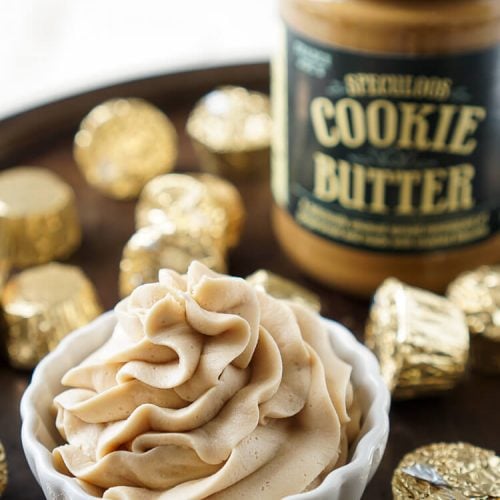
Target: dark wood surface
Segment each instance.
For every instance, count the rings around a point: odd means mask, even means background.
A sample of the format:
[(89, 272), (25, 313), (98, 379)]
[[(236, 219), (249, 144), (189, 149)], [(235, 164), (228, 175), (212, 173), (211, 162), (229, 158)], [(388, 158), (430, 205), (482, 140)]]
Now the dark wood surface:
[[(239, 84), (267, 92), (269, 81), (267, 65), (246, 65), (161, 76), (127, 83), (91, 92), (32, 110), (0, 122), (0, 169), (18, 165), (37, 165), (53, 169), (75, 188), (84, 234), (83, 245), (69, 261), (81, 266), (96, 285), (104, 307), (112, 309), (118, 298), (117, 287), (118, 265), (123, 246), (134, 230), (133, 215), (134, 203), (113, 201), (104, 197), (86, 184), (75, 165), (71, 155), (72, 138), (80, 120), (93, 106), (110, 97), (143, 97), (158, 105), (173, 119), (180, 136), (180, 155), (177, 171), (192, 171), (198, 168), (193, 152), (183, 130), (188, 112), (199, 97), (218, 84)], [(365, 493), (364, 499), (391, 499), (390, 482), (393, 470), (404, 454), (421, 445), (438, 441), (464, 441), (500, 451), (500, 433), (498, 422), (499, 379), (469, 374), (465, 382), (455, 390), (440, 397), (393, 403), (390, 416), (391, 430), (388, 446), (380, 468)], [(368, 307), (367, 302), (325, 288), (307, 279), (282, 255), (273, 235), (269, 217), (271, 198), (268, 182), (263, 180), (238, 183), (246, 205), (248, 218), (241, 244), (230, 256), (229, 269), (233, 275), (245, 276), (259, 268), (267, 268), (302, 283), (321, 295), (324, 315), (345, 324), (361, 340)], [(10, 369), (5, 361), (0, 361), (0, 440), (5, 444), (10, 470), (9, 484), (3, 499), (33, 500), (44, 497), (28, 468), (21, 449), (19, 402), (31, 374)]]

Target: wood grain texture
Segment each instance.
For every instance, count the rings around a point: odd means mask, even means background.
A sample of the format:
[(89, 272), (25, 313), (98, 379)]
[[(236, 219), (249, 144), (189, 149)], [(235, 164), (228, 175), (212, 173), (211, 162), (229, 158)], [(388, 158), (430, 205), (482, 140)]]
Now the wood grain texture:
[[(254, 89), (267, 91), (269, 83), (268, 67), (264, 65), (246, 65), (154, 77), (91, 92), (42, 107), (0, 122), (0, 169), (18, 164), (43, 166), (54, 170), (73, 186), (76, 192), (84, 234), (83, 245), (69, 261), (82, 267), (96, 285), (105, 309), (112, 308), (118, 299), (117, 287), (118, 265), (123, 246), (134, 230), (134, 203), (109, 200), (86, 184), (72, 159), (72, 137), (82, 117), (93, 106), (110, 97), (143, 97), (157, 104), (172, 118), (180, 135), (180, 155), (177, 171), (197, 171), (196, 160), (184, 130), (187, 115), (197, 99), (217, 84), (241, 84)], [(391, 432), (388, 447), (381, 466), (364, 495), (364, 499), (391, 499), (390, 482), (393, 470), (404, 454), (419, 446), (432, 442), (461, 440), (499, 451), (500, 447), (495, 399), (499, 395), (498, 380), (471, 374), (459, 388), (441, 397), (394, 403), (391, 410)], [(248, 219), (240, 245), (230, 256), (229, 269), (232, 274), (245, 276), (260, 268), (266, 268), (295, 280), (321, 295), (324, 315), (343, 323), (361, 339), (368, 308), (367, 302), (327, 289), (307, 279), (282, 255), (273, 235), (269, 215), (271, 199), (268, 181), (238, 183), (248, 212)], [(31, 374), (11, 370), (3, 359), (0, 363), (0, 439), (5, 443), (10, 469), (10, 482), (3, 499), (32, 500), (44, 498), (30, 472), (21, 450), (20, 433), (19, 402)]]

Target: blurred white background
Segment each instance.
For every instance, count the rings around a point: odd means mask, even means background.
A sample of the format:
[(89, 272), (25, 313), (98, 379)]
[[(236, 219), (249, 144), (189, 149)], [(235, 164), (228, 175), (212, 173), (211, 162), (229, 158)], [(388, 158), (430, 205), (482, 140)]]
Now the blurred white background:
[(0, 0), (0, 118), (4, 117), (32, 106), (85, 90), (129, 79), (190, 68), (269, 60), (275, 20), (275, 1), (269, 0)]

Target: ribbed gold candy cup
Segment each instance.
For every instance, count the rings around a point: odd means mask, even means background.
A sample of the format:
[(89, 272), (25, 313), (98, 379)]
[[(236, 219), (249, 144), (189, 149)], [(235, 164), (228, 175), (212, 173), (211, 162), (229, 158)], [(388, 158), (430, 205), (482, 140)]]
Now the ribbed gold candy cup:
[(0, 441), (0, 498), (6, 488), (8, 483), (8, 467), (6, 455), (4, 447)]
[[(500, 458), (492, 451), (459, 442), (460, 443), (436, 443), (421, 447), (404, 456), (393, 474), (392, 483), (393, 498), (397, 500), (418, 499), (422, 498), (439, 500), (450, 499), (492, 499), (500, 497)], [(415, 476), (421, 476), (423, 469), (427, 480)]]
[(109, 100), (93, 109), (83, 120), (74, 141), (74, 157), (88, 183), (107, 195), (117, 199), (128, 199), (137, 197), (144, 185), (155, 176), (171, 171), (177, 158), (177, 136), (174, 126), (167, 116), (152, 104), (140, 99), (131, 98)]
[(226, 272), (225, 257), (218, 245), (214, 244), (213, 240), (207, 235), (195, 236), (189, 231), (177, 228), (169, 224), (147, 226), (140, 229), (133, 235), (124, 247), (120, 268), (119, 288), (122, 298), (128, 295), (138, 286), (156, 281), (159, 269), (168, 268), (184, 274), (193, 260), (198, 260), (215, 271), (222, 273)]
[(269, 174), (270, 147), (272, 132), (269, 97), (261, 93), (250, 91), (242, 87), (226, 86), (216, 89), (205, 96), (198, 102), (189, 117), (186, 128), (203, 171), (231, 178), (261, 177)]
[(285, 299), (308, 307), (319, 313), (322, 305), (319, 296), (310, 291), (298, 284), (292, 281), (282, 277), (267, 270), (261, 269), (250, 275), (245, 279), (253, 286), (259, 288), (276, 298), (281, 299)]
[(469, 337), (463, 313), (457, 306), (447, 299), (426, 291), (408, 286), (390, 277), (379, 287), (374, 296), (365, 332), (365, 341), (368, 347), (373, 350), (379, 361), (382, 375), (395, 399), (405, 399), (439, 392), (453, 388), (463, 376), (469, 352)]
[(56, 263), (51, 263), (26, 270), (15, 276), (7, 283), (2, 295), (2, 301), (7, 330), (6, 345), (9, 358), (12, 366), (24, 369), (31, 369), (39, 362), (41, 358), (56, 347), (62, 338), (72, 331), (88, 323), (102, 312), (94, 287), (79, 268)]
[(49, 170), (35, 167), (17, 167), (0, 172), (0, 214), (6, 221), (10, 242), (11, 264), (17, 267), (25, 267), (67, 257), (78, 247), (81, 241), (81, 230), (76, 207), (74, 193), (70, 186)]
[(241, 196), (237, 188), (231, 183), (221, 177), (205, 173), (190, 174), (196, 179), (206, 186), (209, 194), (215, 201), (220, 206), (224, 209), (227, 218), (226, 241), (228, 248), (233, 248), (237, 246), (240, 240), (246, 216), (245, 207)]
[(157, 225), (162, 224), (171, 226), (182, 232), (190, 233), (195, 239), (208, 238), (225, 253), (227, 246), (227, 237), (228, 217), (224, 208), (210, 194), (207, 186), (190, 175), (180, 174), (168, 174), (157, 177), (149, 182), (142, 191), (136, 207), (136, 227), (140, 228), (150, 225)]
[(472, 271), (463, 273), (450, 284), (447, 291), (447, 297), (465, 312), (470, 334), (470, 364), (477, 371), (490, 374), (500, 374), (500, 266), (484, 266)]

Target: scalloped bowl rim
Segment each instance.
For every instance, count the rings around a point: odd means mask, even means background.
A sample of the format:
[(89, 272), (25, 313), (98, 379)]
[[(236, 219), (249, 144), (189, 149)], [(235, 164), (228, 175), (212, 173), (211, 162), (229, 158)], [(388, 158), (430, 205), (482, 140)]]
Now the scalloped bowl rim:
[[(365, 393), (362, 428), (349, 462), (330, 473), (317, 488), (308, 492), (288, 496), (286, 500), (317, 500), (350, 499), (360, 498), (367, 484), (372, 477), (380, 462), (388, 439), (389, 427), (388, 411), (390, 404), (390, 395), (380, 375), (378, 362), (374, 356), (365, 346), (358, 342), (348, 329), (334, 321), (322, 317), (328, 329), (330, 340), (337, 354), (353, 366), (353, 386)], [(58, 347), (41, 361), (33, 373), (32, 380), (21, 400), (22, 431), (21, 435), (23, 447), (28, 463), (36, 479), (42, 488), (47, 498), (82, 500), (94, 498), (83, 491), (75, 480), (56, 471), (53, 465), (51, 452), (41, 439), (45, 441), (57, 432), (54, 425), (49, 430), (39, 413), (38, 407), (41, 400), (47, 399), (47, 382), (57, 376), (59, 380), (69, 367), (74, 366), (86, 357), (110, 336), (116, 321), (114, 311), (109, 311), (85, 326), (72, 333), (62, 340)]]

